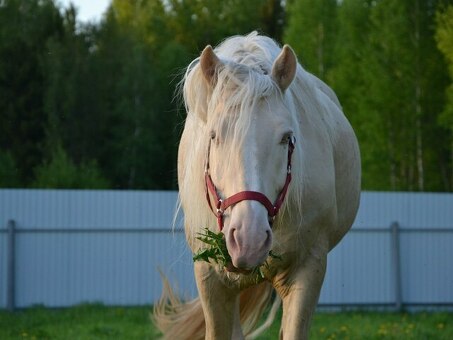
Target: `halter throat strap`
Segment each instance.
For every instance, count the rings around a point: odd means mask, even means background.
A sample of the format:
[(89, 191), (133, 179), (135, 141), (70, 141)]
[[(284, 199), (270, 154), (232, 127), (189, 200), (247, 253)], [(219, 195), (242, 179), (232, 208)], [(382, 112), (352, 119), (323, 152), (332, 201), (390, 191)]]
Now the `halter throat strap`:
[[(252, 200), (261, 203), (267, 210), (269, 219), (273, 221), (278, 213), (284, 201), (292, 178), (291, 171), (291, 165), (292, 155), (295, 148), (295, 138), (291, 137), (288, 144), (287, 169), (287, 173), (285, 183), (276, 200), (273, 204), (267, 196), (260, 192), (254, 191), (241, 191), (225, 199), (222, 199), (216, 188), (216, 187), (210, 175), (209, 159), (211, 142), (209, 142), (206, 161), (205, 173), (206, 199), (217, 220), (220, 231), (222, 231), (224, 224), (224, 212), (230, 207), (244, 200)], [(211, 202), (211, 195), (216, 203), (215, 210)]]

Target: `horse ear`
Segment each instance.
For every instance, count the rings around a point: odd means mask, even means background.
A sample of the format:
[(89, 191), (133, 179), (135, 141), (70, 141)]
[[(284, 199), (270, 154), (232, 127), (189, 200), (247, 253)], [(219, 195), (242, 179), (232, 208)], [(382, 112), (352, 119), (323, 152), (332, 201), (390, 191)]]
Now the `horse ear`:
[(272, 77), (278, 85), (282, 91), (286, 90), (292, 82), (295, 76), (297, 68), (297, 59), (295, 53), (289, 45), (284, 45), (282, 50), (274, 62), (272, 69)]
[(213, 50), (211, 45), (207, 45), (203, 51), (200, 57), (200, 63), (203, 74), (205, 78), (209, 84), (215, 85), (217, 80), (217, 69), (222, 63)]

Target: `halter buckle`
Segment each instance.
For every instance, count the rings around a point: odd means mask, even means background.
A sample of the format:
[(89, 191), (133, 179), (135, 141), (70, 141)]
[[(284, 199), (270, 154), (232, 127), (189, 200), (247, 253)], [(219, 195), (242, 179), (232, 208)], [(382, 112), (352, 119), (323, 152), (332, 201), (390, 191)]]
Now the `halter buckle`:
[(221, 209), (221, 208), (223, 201), (222, 199), (219, 199), (217, 203), (216, 210), (218, 215), (222, 215), (224, 214), (224, 210)]

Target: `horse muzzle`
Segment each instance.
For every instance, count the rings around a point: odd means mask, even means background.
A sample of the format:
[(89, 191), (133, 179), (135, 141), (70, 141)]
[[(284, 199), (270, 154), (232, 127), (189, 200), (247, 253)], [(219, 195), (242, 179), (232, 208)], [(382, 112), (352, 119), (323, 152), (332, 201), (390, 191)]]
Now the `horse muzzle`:
[(224, 230), (227, 248), (232, 260), (232, 266), (226, 270), (241, 272), (244, 271), (246, 272), (264, 263), (272, 246), (272, 230), (267, 220), (261, 221), (263, 223), (257, 224), (253, 224), (247, 223), (247, 219), (242, 220), (238, 223), (234, 223), (234, 218), (229, 225)]

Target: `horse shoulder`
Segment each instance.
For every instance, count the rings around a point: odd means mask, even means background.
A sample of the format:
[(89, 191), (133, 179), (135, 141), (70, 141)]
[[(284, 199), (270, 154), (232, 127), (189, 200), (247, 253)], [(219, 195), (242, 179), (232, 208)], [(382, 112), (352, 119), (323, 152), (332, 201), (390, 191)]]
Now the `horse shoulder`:
[(337, 211), (337, 225), (334, 227), (330, 236), (330, 248), (333, 248), (342, 238), (351, 227), (356, 215), (358, 208), (360, 196), (361, 172), (361, 168), (360, 153), (356, 136), (351, 125), (341, 110), (338, 110), (335, 119), (334, 130), (335, 128), (333, 143), (332, 142), (335, 177), (335, 191)]
[[(360, 155), (357, 140), (353, 130), (342, 110), (339, 102), (334, 92), (324, 82), (313, 76), (315, 91), (321, 112), (316, 113), (314, 119), (319, 130), (318, 143), (322, 143), (323, 157), (322, 169), (318, 169), (315, 175), (320, 185), (316, 185), (316, 191), (318, 195), (323, 192), (323, 196), (327, 199), (323, 204), (326, 208), (327, 201), (331, 203), (327, 206), (334, 210), (325, 210), (324, 214), (330, 211), (325, 217), (320, 216), (326, 223), (330, 223), (326, 230), (330, 249), (334, 247), (351, 227), (358, 209), (360, 193)], [(323, 186), (325, 190), (320, 190)]]

